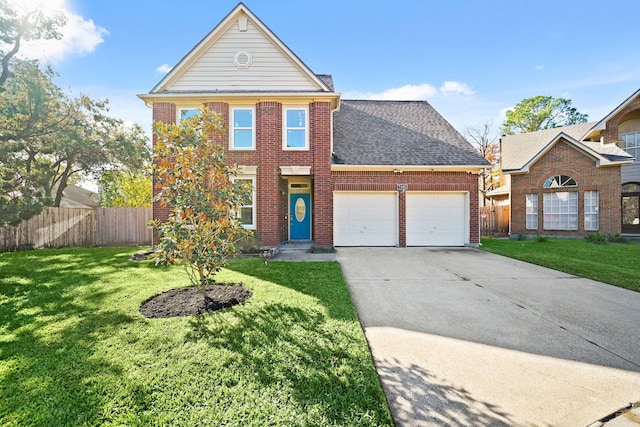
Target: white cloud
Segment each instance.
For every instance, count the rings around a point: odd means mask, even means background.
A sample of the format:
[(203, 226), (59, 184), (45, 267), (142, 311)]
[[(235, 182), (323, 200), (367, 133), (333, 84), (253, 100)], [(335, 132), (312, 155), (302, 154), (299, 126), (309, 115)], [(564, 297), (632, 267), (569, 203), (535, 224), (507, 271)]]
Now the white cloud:
[(540, 64), (542, 65), (536, 65), (535, 68), (537, 70), (544, 70), (545, 67), (544, 64)]
[(392, 88), (378, 94), (373, 94), (371, 99), (394, 100), (424, 100), (435, 95), (437, 93), (437, 89), (431, 85), (424, 83), (426, 84), (414, 85), (407, 85), (397, 88)]
[(449, 96), (459, 94), (470, 96), (475, 93), (466, 83), (451, 81), (445, 81), (439, 89), (430, 84), (426, 83), (416, 85), (410, 84), (396, 88), (392, 88), (379, 92), (366, 92), (348, 91), (343, 94), (345, 99), (360, 99), (383, 100), (426, 100), (440, 96)]
[(163, 73), (167, 73), (171, 71), (173, 67), (165, 63), (157, 68), (156, 71)]
[(24, 57), (34, 58), (49, 62), (59, 62), (72, 55), (83, 55), (93, 52), (100, 43), (104, 42), (104, 36), (108, 35), (108, 30), (96, 25), (91, 19), (86, 19), (72, 12), (66, 0), (9, 0), (19, 11), (30, 12), (39, 8), (46, 16), (58, 12), (63, 14), (66, 18), (66, 24), (58, 30), (63, 34), (60, 40), (37, 40), (24, 42), (21, 46), (19, 54)]
[(440, 88), (440, 93), (444, 96), (448, 96), (458, 94), (467, 95), (469, 96), (474, 94), (475, 92), (465, 83), (453, 81), (445, 81), (443, 85)]

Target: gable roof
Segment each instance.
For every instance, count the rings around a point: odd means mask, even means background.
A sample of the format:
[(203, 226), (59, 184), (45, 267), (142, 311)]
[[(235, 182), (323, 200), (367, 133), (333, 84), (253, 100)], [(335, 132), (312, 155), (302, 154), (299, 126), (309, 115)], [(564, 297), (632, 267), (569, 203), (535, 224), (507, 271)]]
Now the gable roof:
[(450, 124), (426, 101), (341, 100), (340, 110), (334, 113), (334, 154), (333, 165), (374, 166), (451, 166), (481, 168), (489, 166), (489, 162), (478, 154), (460, 133)]
[(561, 139), (577, 148), (585, 154), (596, 160), (598, 166), (605, 166), (632, 162), (632, 157), (614, 144), (603, 144), (599, 142), (580, 141), (593, 127), (595, 122), (586, 123), (514, 135), (503, 136), (501, 140), (501, 153), (502, 171), (506, 173), (528, 172), (529, 167), (533, 164)]
[[(151, 90), (150, 94), (186, 93), (255, 92), (263, 91), (272, 92), (294, 91), (307, 92), (333, 92), (324, 79), (314, 73), (255, 15), (241, 2), (231, 12), (167, 73), (163, 79)], [(242, 55), (242, 61), (238, 62), (238, 55)]]
[(622, 110), (628, 106), (632, 102), (633, 102), (636, 97), (640, 96), (640, 89), (639, 89), (630, 96), (611, 112), (601, 120), (594, 125), (592, 129), (594, 131), (604, 130), (606, 128), (606, 124), (610, 119), (616, 115)]

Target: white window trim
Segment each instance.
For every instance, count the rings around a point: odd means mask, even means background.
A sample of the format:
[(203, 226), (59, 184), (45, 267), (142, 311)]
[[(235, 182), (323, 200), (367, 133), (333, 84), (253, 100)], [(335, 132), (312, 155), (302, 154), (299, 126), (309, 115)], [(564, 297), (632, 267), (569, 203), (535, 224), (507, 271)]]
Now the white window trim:
[(231, 176), (231, 182), (235, 182), (237, 180), (251, 180), (252, 184), (252, 191), (251, 195), (252, 205), (244, 205), (240, 206), (240, 208), (249, 206), (252, 207), (252, 224), (242, 224), (242, 227), (250, 230), (254, 230), (257, 228), (256, 201), (256, 180), (255, 169), (250, 167), (247, 168), (254, 173), (253, 174), (243, 173), (243, 168), (239, 167), (237, 176)]
[[(590, 191), (584, 191), (584, 204), (583, 208), (584, 216), (584, 227), (585, 231), (595, 231), (599, 230), (599, 191), (595, 190)], [(587, 193), (595, 197), (596, 204), (595, 205), (595, 211), (587, 211), (587, 208), (592, 208), (592, 205), (587, 206)], [(595, 216), (595, 228), (589, 228), (587, 225), (587, 220), (588, 216)]]
[[(634, 162), (640, 162), (640, 131), (633, 131), (631, 132), (620, 133), (618, 136), (618, 146), (630, 155), (634, 156)], [(633, 134), (635, 142), (635, 146), (630, 149), (627, 146), (626, 138), (625, 137)]]
[(202, 105), (198, 105), (196, 106), (181, 106), (176, 108), (176, 123), (179, 124), (182, 122), (181, 116), (182, 118), (182, 111), (187, 110), (197, 110), (202, 108)]
[[(256, 110), (254, 106), (232, 106), (229, 112), (230, 116), (229, 137), (229, 150), (238, 151), (255, 151), (256, 147)], [(236, 110), (252, 110), (252, 126), (251, 124), (252, 136), (251, 147), (235, 147), (234, 138), (234, 132), (236, 128), (234, 126), (234, 115)], [(238, 128), (241, 129), (249, 129), (247, 128)]]
[[(282, 117), (283, 136), (282, 139), (282, 149), (286, 151), (309, 151), (309, 110), (308, 106), (304, 105), (286, 105), (288, 106), (283, 106)], [(287, 110), (305, 110), (305, 124), (304, 128), (305, 132), (305, 147), (287, 147), (287, 130), (288, 130), (286, 121), (287, 115)], [(299, 128), (291, 128), (294, 129), (301, 129)]]
[[(561, 191), (557, 192), (543, 193), (543, 230), (566, 231), (578, 231), (579, 218), (578, 217), (579, 211), (578, 204), (579, 202), (578, 191)], [(570, 197), (575, 197), (576, 202), (575, 207), (575, 212), (550, 212), (552, 207), (547, 204), (547, 197), (553, 196), (560, 199), (559, 195), (566, 192), (568, 201)], [(551, 215), (562, 216), (569, 218), (575, 218), (575, 226), (564, 228), (559, 226), (555, 226), (551, 221), (547, 221), (546, 218)]]
[[(538, 193), (530, 193), (526, 194), (525, 211), (525, 229), (530, 230), (538, 230)], [(529, 227), (529, 218), (531, 218), (533, 223), (533, 218), (535, 218), (535, 227)], [(528, 203), (530, 200), (532, 205), (532, 212), (528, 212), (529, 207)]]

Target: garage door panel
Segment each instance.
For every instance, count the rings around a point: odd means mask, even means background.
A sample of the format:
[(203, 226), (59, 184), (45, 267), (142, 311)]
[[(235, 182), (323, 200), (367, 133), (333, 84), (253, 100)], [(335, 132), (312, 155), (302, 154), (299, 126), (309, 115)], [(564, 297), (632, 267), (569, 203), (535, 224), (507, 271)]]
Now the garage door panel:
[(334, 197), (334, 245), (339, 246), (395, 246), (397, 242), (397, 200), (396, 193), (343, 192), (335, 192)]
[(466, 233), (467, 227), (467, 200), (466, 193), (407, 193), (406, 202), (406, 233), (408, 246), (463, 246), (467, 241)]

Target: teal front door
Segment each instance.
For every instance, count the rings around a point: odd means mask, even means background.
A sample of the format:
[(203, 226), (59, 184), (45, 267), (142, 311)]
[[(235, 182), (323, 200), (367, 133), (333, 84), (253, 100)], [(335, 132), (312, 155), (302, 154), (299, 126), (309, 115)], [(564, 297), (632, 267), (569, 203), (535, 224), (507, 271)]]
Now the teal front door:
[(310, 198), (310, 194), (290, 194), (290, 208), (289, 212), (290, 226), (290, 240), (311, 240), (311, 222), (310, 217), (311, 213)]

